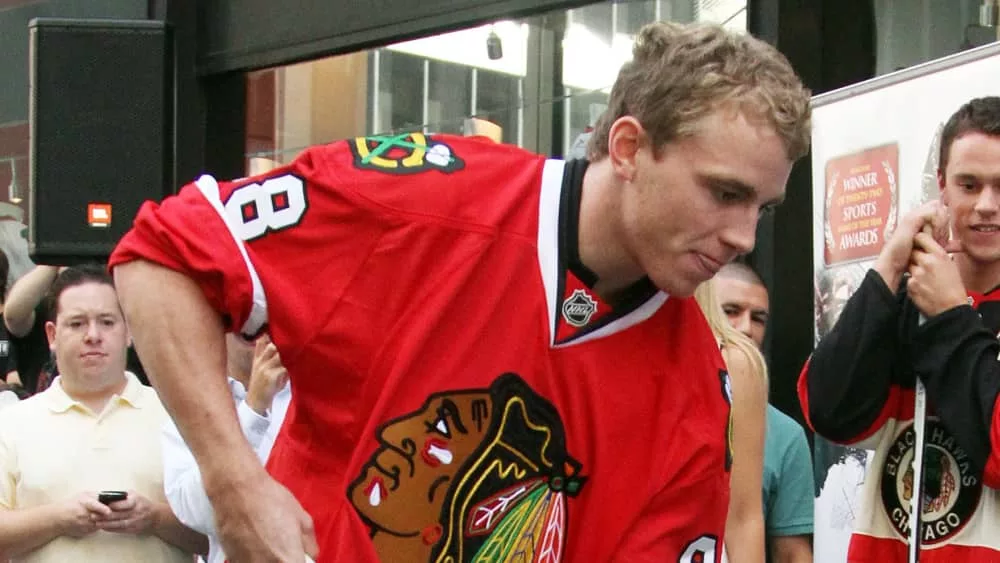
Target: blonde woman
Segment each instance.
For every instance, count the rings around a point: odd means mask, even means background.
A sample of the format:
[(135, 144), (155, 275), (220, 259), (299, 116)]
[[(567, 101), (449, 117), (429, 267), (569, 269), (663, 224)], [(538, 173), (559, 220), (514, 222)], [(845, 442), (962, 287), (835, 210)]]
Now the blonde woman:
[(751, 339), (731, 327), (723, 311), (713, 288), (712, 280), (698, 286), (694, 295), (719, 343), (730, 375), (732, 394), (732, 435), (733, 463), (730, 476), (731, 494), (725, 532), (725, 554), (731, 563), (765, 563), (765, 539), (762, 491), (763, 458), (768, 388), (766, 366), (764, 359)]

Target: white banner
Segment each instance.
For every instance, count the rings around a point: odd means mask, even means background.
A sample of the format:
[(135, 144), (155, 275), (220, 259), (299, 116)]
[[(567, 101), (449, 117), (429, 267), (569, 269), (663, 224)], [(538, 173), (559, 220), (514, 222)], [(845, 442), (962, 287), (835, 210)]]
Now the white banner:
[[(971, 98), (1000, 94), (1000, 43), (991, 45), (901, 71), (814, 98), (812, 148), (815, 333), (819, 339), (831, 328), (847, 299), (858, 286), (901, 215), (921, 203), (938, 196), (936, 175), (940, 129), (951, 114)], [(869, 452), (839, 447), (817, 436), (814, 461), (818, 491), (815, 507), (815, 563), (844, 563), (858, 505), (858, 492), (865, 478), (877, 478), (876, 468), (868, 471)]]

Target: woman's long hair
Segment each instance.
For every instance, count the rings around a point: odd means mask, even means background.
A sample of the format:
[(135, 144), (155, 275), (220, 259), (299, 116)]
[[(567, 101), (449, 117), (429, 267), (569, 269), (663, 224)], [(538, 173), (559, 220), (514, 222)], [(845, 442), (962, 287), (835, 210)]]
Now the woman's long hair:
[(750, 359), (754, 372), (767, 381), (768, 375), (765, 359), (753, 341), (748, 337), (731, 326), (715, 292), (713, 282), (709, 280), (701, 284), (696, 288), (694, 296), (706, 318), (711, 329), (721, 347), (740, 352)]

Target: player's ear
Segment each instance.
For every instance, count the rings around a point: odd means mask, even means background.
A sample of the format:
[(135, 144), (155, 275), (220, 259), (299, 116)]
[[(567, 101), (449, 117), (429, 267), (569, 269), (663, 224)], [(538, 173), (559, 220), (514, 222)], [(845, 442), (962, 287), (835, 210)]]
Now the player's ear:
[(637, 157), (644, 144), (648, 142), (646, 132), (638, 120), (631, 116), (624, 116), (617, 119), (611, 126), (609, 130), (608, 149), (609, 158), (613, 168), (619, 178), (625, 181), (632, 181), (635, 177)]
[(50, 350), (54, 352), (55, 348), (55, 334), (56, 326), (53, 321), (46, 321), (44, 326)]
[(948, 196), (946, 188), (946, 178), (944, 170), (942, 168), (938, 168), (937, 173), (937, 180), (939, 189), (939, 193), (942, 204), (948, 207)]

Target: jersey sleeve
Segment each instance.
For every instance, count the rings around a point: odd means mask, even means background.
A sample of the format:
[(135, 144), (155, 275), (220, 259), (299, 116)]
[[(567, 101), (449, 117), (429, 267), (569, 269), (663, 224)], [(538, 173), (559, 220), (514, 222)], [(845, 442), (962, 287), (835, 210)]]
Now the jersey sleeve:
[[(252, 267), (245, 258), (246, 249), (231, 233), (218, 207), (205, 194), (212, 189), (218, 194), (219, 185), (212, 177), (205, 176), (182, 188), (178, 195), (166, 198), (162, 204), (147, 202), (139, 210), (132, 229), (122, 238), (109, 259), (109, 267), (113, 268), (124, 263), (141, 259), (156, 263), (189, 276), (199, 285), (213, 308), (223, 316), (229, 330), (251, 333), (260, 329), (263, 301), (254, 302), (255, 284)], [(259, 311), (254, 315), (255, 304)]]
[(874, 438), (889, 418), (897, 414), (892, 411), (898, 403), (893, 396), (898, 345), (898, 329), (902, 307), (901, 297), (893, 295), (878, 273), (871, 269), (856, 292), (851, 296), (832, 330), (822, 339), (803, 369), (798, 384), (799, 397), (807, 422), (816, 432), (833, 441), (844, 444), (857, 444)]
[(385, 175), (362, 176), (353, 168), (344, 142), (311, 148), (288, 165), (257, 176), (223, 183), (205, 175), (159, 205), (148, 202), (139, 212), (132, 230), (123, 237), (109, 261), (112, 268), (134, 259), (148, 260), (183, 273), (195, 281), (224, 321), (227, 330), (253, 337), (268, 326), (286, 361), (326, 323), (345, 290), (392, 222), (377, 204), (358, 195), (363, 192), (403, 191), (408, 186)]
[[(377, 311), (378, 318), (389, 323), (391, 306), (407, 306), (403, 298), (388, 303), (370, 296), (402, 294), (398, 287), (416, 283), (420, 269), (415, 252), (405, 254), (399, 250), (422, 240), (424, 256), (431, 253), (429, 240), (418, 235), (434, 227), (441, 235), (433, 241), (446, 241), (445, 232), (495, 232), (499, 229), (528, 232), (528, 213), (505, 214), (510, 202), (488, 207), (480, 189), (520, 176), (533, 179), (544, 164), (543, 158), (517, 149), (475, 140), (414, 134), (407, 139), (356, 139), (312, 147), (287, 165), (261, 175), (225, 183), (205, 175), (159, 205), (148, 202), (140, 211), (131, 230), (123, 238), (109, 260), (112, 268), (131, 260), (146, 259), (183, 273), (195, 281), (230, 329), (252, 337), (267, 326), (287, 363), (326, 326), (345, 295), (371, 271), (364, 266), (396, 260), (400, 265), (392, 278), (384, 276), (365, 291), (366, 302), (350, 304), (357, 310)], [(379, 326), (361, 334), (355, 329), (344, 338), (374, 346)], [(408, 154), (396, 156), (393, 149), (380, 151), (392, 143), (405, 145)], [(524, 190), (510, 190), (512, 198), (521, 196)]]
[(997, 402), (1000, 395), (1000, 345), (995, 334), (986, 328), (982, 319), (972, 307), (963, 304), (928, 320), (914, 332), (913, 361), (914, 368), (926, 385), (928, 397), (941, 421), (963, 448), (976, 468), (984, 472), (984, 483), (991, 488), (1000, 488), (1000, 415), (997, 410)]

